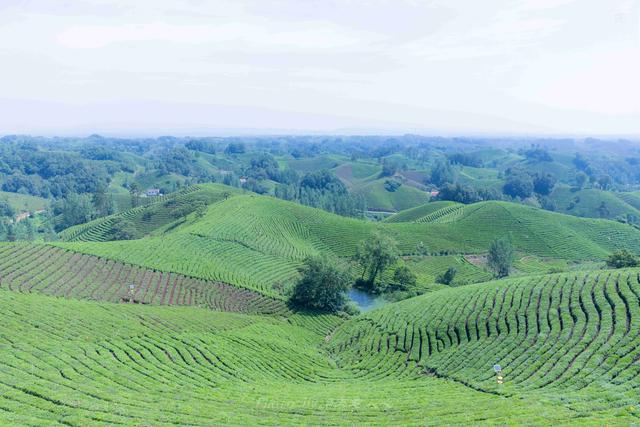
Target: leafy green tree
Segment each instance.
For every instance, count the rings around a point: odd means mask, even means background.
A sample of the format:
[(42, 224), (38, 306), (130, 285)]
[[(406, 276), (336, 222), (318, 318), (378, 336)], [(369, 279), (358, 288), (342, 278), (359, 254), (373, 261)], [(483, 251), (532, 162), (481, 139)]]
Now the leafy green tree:
[(532, 178), (528, 174), (524, 173), (517, 173), (509, 176), (508, 177), (503, 187), (503, 193), (513, 198), (517, 197), (524, 198), (530, 197), (533, 193), (534, 188), (534, 184)]
[(511, 268), (515, 257), (515, 251), (510, 241), (504, 237), (499, 239), (496, 239), (491, 243), (488, 254), (488, 265), (498, 278), (507, 277), (510, 273)]
[(407, 266), (403, 265), (395, 269), (393, 279), (394, 283), (401, 289), (405, 290), (415, 285), (417, 280), (416, 276)]
[(437, 277), (437, 282), (440, 283), (447, 285), (452, 285), (454, 281), (455, 277), (457, 273), (457, 269), (454, 267), (449, 267), (445, 272)]
[(122, 218), (117, 218), (110, 227), (111, 237), (112, 240), (131, 240), (141, 238), (142, 236), (133, 223), (129, 220)]
[(140, 190), (139, 185), (135, 182), (134, 182), (129, 185), (129, 192), (131, 196), (131, 203), (133, 207), (137, 207), (139, 204), (139, 192)]
[(604, 174), (599, 176), (597, 180), (598, 184), (603, 190), (607, 190), (610, 189), (613, 183), (613, 180), (611, 176), (607, 174)]
[(334, 312), (341, 310), (344, 306), (346, 301), (345, 293), (349, 288), (352, 281), (352, 278), (347, 268), (336, 260), (330, 258), (325, 255), (313, 256), (306, 259), (300, 271), (302, 275), (296, 285), (290, 298), (290, 302), (295, 305), (313, 309)]
[(458, 183), (454, 184), (448, 183), (440, 187), (440, 191), (438, 195), (438, 200), (444, 200), (453, 201), (466, 204), (474, 203), (480, 201), (481, 199), (476, 190), (471, 187), (462, 185)]
[(552, 191), (557, 181), (557, 179), (551, 174), (548, 173), (544, 174), (537, 174), (533, 177), (533, 181), (534, 191), (538, 194), (544, 196), (549, 195)]
[(98, 216), (106, 216), (115, 213), (115, 208), (113, 199), (111, 195), (107, 193), (105, 185), (99, 185), (96, 191), (93, 195), (92, 200), (94, 207)]
[(91, 197), (87, 194), (78, 195), (80, 194), (71, 193), (63, 200), (57, 224), (57, 229), (60, 230), (67, 228), (74, 225), (85, 223), (91, 220), (95, 217), (95, 212)]
[(439, 160), (431, 171), (430, 182), (439, 187), (445, 184), (449, 183), (453, 183), (455, 180), (455, 175), (452, 166), (448, 160)]
[(399, 256), (396, 242), (388, 236), (377, 233), (364, 241), (358, 246), (354, 259), (362, 266), (362, 279), (367, 287), (372, 290), (375, 288), (375, 281), (389, 266), (396, 262)]
[(576, 184), (579, 189), (583, 189), (589, 180), (589, 176), (585, 173), (581, 171), (577, 173), (576, 172), (575, 178)]
[(638, 260), (635, 255), (624, 249), (612, 253), (608, 258), (606, 262), (608, 267), (613, 268), (620, 268), (635, 267), (639, 264)]
[(7, 200), (1, 199), (0, 200), (0, 216), (13, 217), (15, 216), (15, 211), (12, 207)]

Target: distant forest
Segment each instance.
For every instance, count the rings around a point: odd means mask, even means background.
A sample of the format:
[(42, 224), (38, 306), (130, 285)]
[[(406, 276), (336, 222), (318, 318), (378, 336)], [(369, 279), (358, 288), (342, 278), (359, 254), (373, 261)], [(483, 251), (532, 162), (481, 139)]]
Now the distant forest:
[(149, 139), (122, 139), (93, 135), (86, 138), (49, 138), (22, 136), (0, 137), (0, 240), (55, 240), (57, 231), (131, 208), (196, 183), (216, 182), (318, 208), (341, 215), (379, 220), (387, 215), (435, 200), (447, 200), (467, 204), (487, 200), (506, 200), (578, 216), (607, 218), (637, 226), (640, 215), (640, 197), (634, 193), (640, 189), (640, 142), (628, 140), (512, 138), (449, 138), (412, 135), (396, 136), (303, 136), (178, 138), (169, 136)]

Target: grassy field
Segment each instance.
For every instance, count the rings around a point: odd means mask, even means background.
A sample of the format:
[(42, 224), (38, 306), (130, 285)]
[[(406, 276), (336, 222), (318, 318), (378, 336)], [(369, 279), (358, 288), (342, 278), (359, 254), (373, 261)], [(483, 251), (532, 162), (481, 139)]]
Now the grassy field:
[(32, 294), (23, 294), (0, 289), (0, 306), (11, 308), (0, 312), (0, 424), (33, 426), (172, 425), (510, 425), (564, 425), (580, 420), (581, 425), (628, 424), (638, 420), (623, 407), (583, 412), (570, 408), (539, 391), (510, 397), (475, 390), (453, 380), (434, 377), (413, 363), (405, 364), (405, 352), (370, 351), (366, 361), (347, 362), (353, 352), (330, 355), (323, 348), (328, 345), (336, 353), (349, 325), (361, 328), (356, 321), (344, 325), (332, 339), (324, 336), (337, 325), (337, 318), (312, 319), (318, 326), (309, 329), (306, 318), (293, 323), (270, 317), (218, 312), (190, 307), (164, 307), (67, 300)]
[(49, 204), (48, 200), (43, 198), (29, 195), (0, 191), (0, 200), (6, 200), (13, 209), (18, 212), (32, 212), (46, 208)]
[[(415, 255), (420, 242), (431, 255), (484, 254), (494, 237), (508, 237), (521, 253), (547, 258), (571, 260), (602, 260), (615, 249), (622, 248), (640, 252), (640, 231), (630, 226), (611, 221), (578, 218), (505, 202), (486, 202), (464, 206), (448, 206), (421, 217), (419, 222), (376, 223), (342, 217), (319, 210), (264, 196), (252, 195), (233, 195), (227, 200), (222, 200), (222, 190), (228, 187), (203, 185), (197, 190), (184, 196), (184, 200), (191, 200), (191, 194), (208, 194), (213, 202), (201, 217), (194, 214), (176, 220), (163, 206), (164, 202), (119, 214), (130, 216), (138, 228), (150, 236), (143, 239), (127, 241), (101, 242), (108, 238), (109, 222), (115, 217), (109, 217), (64, 232), (63, 236), (69, 240), (88, 240), (57, 244), (64, 248), (150, 268), (241, 286), (279, 298), (298, 276), (297, 270), (304, 258), (312, 254), (325, 253), (344, 258), (352, 256), (360, 242), (376, 232), (387, 233), (396, 240), (403, 255)], [(144, 211), (158, 210), (159, 214), (146, 221)]]
[[(385, 370), (402, 372), (413, 365), (436, 377), (449, 378), (478, 390), (512, 396), (517, 395), (541, 394), (566, 405), (576, 412), (576, 416), (614, 409), (631, 424), (638, 423), (640, 414), (636, 408), (639, 399), (640, 353), (640, 287), (638, 270), (624, 270), (550, 275), (500, 281), (438, 291), (366, 313), (342, 325), (332, 336), (330, 346), (340, 366), (350, 366), (357, 371), (378, 366)], [(503, 385), (498, 385), (492, 365), (501, 364), (505, 380)]]

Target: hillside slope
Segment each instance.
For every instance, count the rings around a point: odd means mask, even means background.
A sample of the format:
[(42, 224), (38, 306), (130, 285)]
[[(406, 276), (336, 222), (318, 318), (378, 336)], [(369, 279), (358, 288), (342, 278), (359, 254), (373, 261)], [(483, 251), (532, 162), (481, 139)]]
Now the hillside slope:
[[(629, 270), (550, 275), (500, 281), (439, 291), (388, 306), (362, 315), (342, 325), (333, 335), (330, 346), (341, 366), (370, 367), (373, 360), (391, 371), (390, 363), (400, 370), (415, 365), (435, 376), (450, 378), (480, 390), (507, 394), (529, 392), (543, 392), (569, 403), (576, 410), (595, 410), (614, 407), (623, 409), (635, 404), (640, 397), (639, 377), (640, 373), (640, 270)], [(502, 366), (505, 384), (498, 386), (492, 366), (497, 363)]]
[(268, 314), (288, 314), (288, 310), (282, 301), (269, 298), (257, 293), (223, 283), (205, 280), (169, 272), (164, 272), (138, 267), (120, 262), (73, 252), (47, 245), (25, 244), (0, 244), (0, 288), (23, 292), (32, 292), (63, 297), (114, 302), (134, 302), (140, 304), (197, 306), (222, 311)]
[(242, 191), (235, 188), (216, 184), (204, 184), (196, 186), (192, 186), (166, 196), (157, 197), (152, 200), (144, 199), (143, 205), (112, 215), (94, 220), (87, 223), (71, 227), (61, 232), (60, 236), (63, 241), (105, 241), (114, 240), (121, 227), (123, 222), (128, 225), (132, 233), (140, 237), (147, 235), (164, 226), (184, 219), (184, 217), (197, 209), (222, 200), (231, 195), (240, 193)]
[(0, 290), (0, 306), (11, 308), (0, 312), (0, 425), (91, 426), (264, 425), (446, 425), (565, 424), (579, 418), (582, 424), (602, 425), (610, 421), (629, 424), (638, 419), (624, 410), (576, 411), (532, 393), (528, 398), (510, 398), (476, 391), (455, 382), (425, 376), (416, 369), (404, 368), (402, 353), (379, 359), (375, 352), (368, 366), (360, 365), (358, 370), (337, 367), (321, 348), (326, 332), (336, 325), (335, 320), (325, 319), (323, 333), (268, 317), (216, 312), (189, 307), (160, 307), (67, 300)]
[(436, 212), (446, 208), (451, 208), (457, 206), (462, 206), (461, 204), (450, 201), (434, 201), (436, 202), (431, 202), (412, 208), (403, 210), (385, 219), (385, 222), (391, 223), (402, 222), (423, 222), (422, 219), (430, 215), (432, 215)]
[(352, 256), (360, 242), (377, 231), (394, 237), (403, 255), (414, 254), (421, 242), (431, 254), (447, 253), (485, 253), (493, 238), (507, 236), (519, 251), (537, 256), (573, 260), (602, 259), (615, 249), (622, 248), (640, 252), (640, 231), (630, 226), (610, 221), (578, 218), (505, 202), (485, 202), (462, 207), (430, 222), (418, 223), (375, 223), (337, 216), (323, 211), (269, 197), (254, 195), (239, 195), (211, 204), (202, 215), (190, 215), (178, 223), (153, 230), (150, 237), (132, 241), (58, 243), (62, 247), (138, 265), (246, 287), (273, 296), (280, 296), (298, 275), (297, 270), (304, 258), (312, 254), (326, 253), (345, 258)]

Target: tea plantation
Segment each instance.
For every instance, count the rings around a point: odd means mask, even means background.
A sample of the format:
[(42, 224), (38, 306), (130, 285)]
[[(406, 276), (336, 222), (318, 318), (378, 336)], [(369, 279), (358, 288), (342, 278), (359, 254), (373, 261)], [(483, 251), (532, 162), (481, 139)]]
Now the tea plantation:
[[(330, 334), (338, 319), (326, 318), (321, 328), (309, 329), (303, 319), (298, 325), (271, 317), (219, 312), (189, 307), (167, 307), (80, 301), (0, 290), (0, 338), (0, 425), (130, 426), (211, 425), (481, 425), (562, 425), (580, 420), (581, 425), (628, 424), (637, 421), (633, 413), (617, 403), (610, 408), (585, 411), (557, 402), (547, 386), (520, 394), (483, 392), (466, 386), (458, 380), (438, 378), (408, 359), (404, 351), (393, 351), (384, 344), (355, 360), (353, 349), (341, 355), (339, 349), (347, 336), (355, 336), (367, 317), (343, 325), (333, 339)], [(589, 348), (624, 339), (624, 321), (622, 331), (610, 323)], [(619, 372), (620, 388), (629, 383), (632, 371), (625, 367), (629, 361), (622, 356), (618, 363), (607, 367), (610, 372)], [(482, 384), (482, 363), (470, 361), (478, 383)], [(568, 385), (576, 389), (591, 376), (584, 374)], [(576, 357), (574, 372), (590, 361)], [(501, 346), (498, 352), (508, 354), (509, 345)], [(327, 339), (334, 354), (324, 351)], [(410, 314), (412, 306), (398, 306)], [(605, 371), (593, 372), (595, 380)], [(628, 388), (629, 400), (634, 388)], [(483, 370), (490, 374), (490, 364)]]
[[(432, 255), (481, 254), (486, 252), (492, 240), (497, 237), (508, 237), (517, 250), (525, 254), (564, 260), (602, 260), (616, 249), (624, 248), (640, 252), (640, 230), (614, 221), (579, 218), (505, 202), (485, 202), (469, 205), (447, 205), (412, 222), (378, 223), (338, 216), (316, 209), (264, 196), (245, 194), (222, 196), (228, 187), (202, 185), (193, 194), (204, 192), (214, 200), (201, 214), (193, 213), (172, 222), (160, 221), (158, 228), (148, 229), (148, 236), (138, 240), (102, 242), (101, 224), (86, 226), (70, 240), (95, 236), (97, 241), (58, 243), (64, 248), (167, 272), (175, 272), (194, 277), (233, 284), (276, 297), (296, 279), (298, 267), (306, 256), (324, 252), (344, 259), (352, 256), (360, 242), (376, 232), (388, 234), (395, 239), (402, 254), (408, 256), (415, 254), (421, 245)], [(139, 229), (146, 227), (143, 213), (138, 213)], [(138, 210), (157, 209), (153, 204)]]

